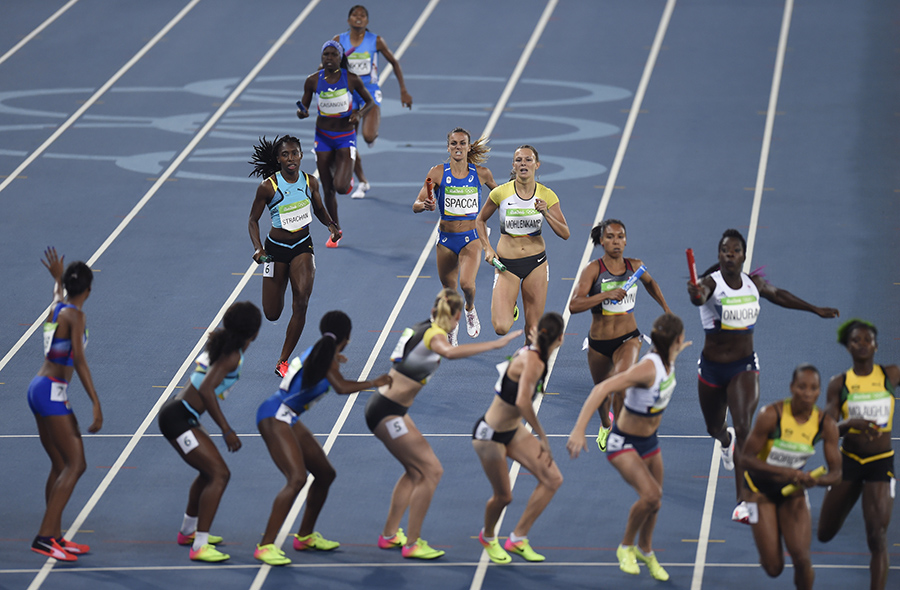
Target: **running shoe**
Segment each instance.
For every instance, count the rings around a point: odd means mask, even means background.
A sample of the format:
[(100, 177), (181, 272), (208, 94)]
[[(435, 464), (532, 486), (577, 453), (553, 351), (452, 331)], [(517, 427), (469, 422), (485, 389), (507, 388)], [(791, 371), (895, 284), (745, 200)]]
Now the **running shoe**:
[(496, 538), (489, 542), (484, 539), (483, 532), (482, 530), (479, 534), (478, 538), (489, 557), (494, 563), (503, 564), (510, 563), (512, 559), (510, 555), (502, 548)]
[[(191, 533), (190, 535), (185, 535), (179, 531), (177, 538), (178, 544), (183, 546), (192, 545), (195, 538), (195, 533)], [(208, 544), (213, 545), (217, 545), (223, 541), (222, 537), (210, 534), (208, 537)]]
[(657, 580), (661, 581), (665, 581), (669, 580), (669, 575), (659, 563), (653, 551), (652, 551), (647, 554), (642, 553), (639, 548), (635, 546), (634, 551), (634, 556), (646, 565), (652, 577)]
[(758, 523), (758, 505), (755, 503), (750, 503), (741, 501), (734, 509), (732, 515), (732, 521), (744, 524), (752, 525)]
[(479, 336), (480, 332), (480, 323), (476, 309), (473, 307), (472, 311), (465, 310), (467, 328), (467, 332), (470, 337), (475, 338)]
[(512, 542), (508, 537), (504, 545), (504, 549), (508, 552), (514, 553), (522, 557), (526, 560), (532, 562), (541, 562), (545, 560), (545, 556), (536, 553), (531, 547), (527, 538), (525, 538), (515, 543)]
[(77, 556), (66, 552), (59, 544), (55, 538), (51, 537), (48, 538), (36, 537), (32, 544), (31, 550), (38, 553), (55, 559), (61, 561), (77, 561)]
[(407, 558), (429, 560), (438, 558), (444, 555), (444, 551), (431, 548), (424, 539), (419, 538), (413, 545), (404, 545), (402, 549), (402, 557)]
[(619, 562), (619, 566), (622, 571), (629, 574), (636, 575), (640, 573), (640, 569), (636, 559), (635, 546), (624, 546), (620, 544), (617, 549), (616, 554)]
[(514, 305), (513, 316), (513, 320), (514, 322), (518, 320), (519, 316), (519, 309), (517, 304)]
[(200, 561), (212, 563), (228, 560), (231, 556), (218, 551), (212, 544), (206, 544), (196, 551), (192, 548), (189, 553), (190, 559), (194, 561)]
[(407, 538), (402, 528), (399, 528), (393, 537), (386, 538), (380, 535), (377, 544), (380, 549), (389, 549), (404, 546), (407, 542)]
[(341, 543), (325, 539), (318, 532), (314, 532), (309, 535), (301, 537), (295, 533), (293, 543), (293, 548), (298, 551), (309, 550), (326, 551), (330, 551), (339, 547)]
[(90, 553), (90, 547), (85, 544), (79, 544), (72, 541), (66, 540), (62, 538), (57, 539), (57, 544), (66, 552), (70, 554), (74, 554), (78, 555)]
[(365, 182), (360, 182), (356, 190), (351, 193), (351, 199), (360, 199), (364, 198), (366, 193), (370, 188), (369, 183)]
[(283, 378), (287, 374), (289, 367), (289, 363), (286, 361), (280, 361), (276, 367), (275, 372), (278, 376)]
[(280, 566), (290, 564), (291, 560), (285, 556), (284, 552), (273, 544), (269, 544), (261, 546), (258, 544), (254, 553), (254, 558), (266, 564), (273, 566)]
[(728, 427), (727, 430), (730, 435), (731, 441), (726, 450), (723, 446), (721, 453), (723, 468), (728, 471), (732, 471), (734, 468), (734, 453), (736, 437), (734, 427)]
[(601, 426), (597, 435), (596, 440), (598, 447), (601, 452), (606, 452), (607, 448), (607, 442), (611, 429)]

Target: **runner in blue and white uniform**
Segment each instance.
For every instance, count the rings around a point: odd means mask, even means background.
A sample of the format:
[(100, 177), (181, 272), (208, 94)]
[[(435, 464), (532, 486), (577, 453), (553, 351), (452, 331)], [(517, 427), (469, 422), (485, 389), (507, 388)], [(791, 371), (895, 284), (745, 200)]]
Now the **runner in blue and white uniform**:
[[(318, 115), (316, 119), (315, 146), (317, 165), (325, 205), (331, 218), (339, 225), (336, 193), (347, 194), (351, 191), (354, 161), (357, 157), (356, 136), (356, 124), (375, 105), (368, 91), (359, 76), (349, 71), (349, 65), (341, 43), (329, 39), (323, 45), (321, 55), (322, 69), (308, 76), (304, 84), (304, 91), (297, 112), (298, 118), (304, 119), (310, 116), (309, 111), (314, 94), (317, 100)], [(357, 92), (365, 104), (356, 111), (353, 107), (353, 92)], [(326, 247), (337, 247), (338, 238), (329, 237)]]
[[(606, 219), (593, 228), (591, 234), (594, 245), (600, 245), (604, 251), (604, 256), (591, 262), (582, 270), (569, 305), (570, 313), (578, 313), (590, 310), (592, 318), (587, 344), (587, 359), (594, 385), (612, 375), (625, 371), (638, 360), (642, 340), (634, 315), (638, 285), (633, 285), (626, 294), (622, 287), (642, 264), (640, 259), (623, 257), (626, 241), (626, 229), (624, 223), (616, 219)], [(601, 426), (596, 440), (600, 449), (604, 452), (611, 425), (609, 415), (610, 397), (600, 406)], [(670, 310), (656, 281), (645, 271), (639, 279), (651, 297), (669, 314)], [(618, 415), (622, 405), (621, 391), (611, 395), (613, 415)]]
[(68, 531), (67, 539), (62, 537), (61, 526), (62, 514), (78, 481), (86, 468), (84, 448), (78, 424), (68, 400), (67, 391), (73, 372), (77, 372), (82, 385), (92, 402), (93, 417), (88, 432), (95, 433), (101, 429), (103, 421), (101, 406), (84, 353), (88, 334), (82, 309), (91, 292), (92, 270), (83, 262), (74, 262), (64, 268), (64, 260), (52, 247), (47, 249), (41, 262), (49, 271), (54, 280), (53, 302), (43, 328), (44, 352), (45, 361), (28, 387), (27, 401), (36, 421), (40, 439), (51, 461), (51, 469), (46, 485), (46, 508), (40, 527), (31, 547), (34, 552), (62, 561), (77, 561), (77, 555), (89, 552), (90, 547), (71, 541), (77, 531)]
[(227, 560), (230, 556), (217, 550), (215, 546), (223, 538), (208, 534), (230, 476), (230, 471), (207, 431), (200, 423), (200, 416), (207, 411), (222, 433), (225, 444), (231, 453), (241, 449), (241, 442), (220, 408), (219, 401), (226, 399), (240, 376), (245, 351), (256, 337), (261, 323), (260, 310), (248, 300), (232, 304), (223, 316), (222, 327), (211, 333), (203, 351), (196, 360), (196, 366), (186, 387), (160, 409), (158, 417), (159, 430), (185, 462), (199, 472), (191, 487), (182, 525), (177, 537), (178, 544), (191, 546), (189, 557), (193, 561), (216, 562)]
[[(434, 166), (426, 176), (433, 182), (434, 199), (429, 199), (425, 185), (420, 191), (412, 207), (415, 213), (439, 210), (441, 217), (436, 253), (438, 273), (443, 286), (456, 291), (458, 281), (465, 300), (467, 334), (474, 339), (480, 334), (480, 323), (475, 306), (476, 277), (481, 258), (481, 246), (475, 226), (476, 217), (481, 208), (482, 184), (492, 191), (497, 185), (490, 170), (480, 164), (486, 161), (490, 148), (486, 147), (487, 139), (481, 138), (472, 144), (468, 130), (457, 127), (447, 135), (447, 150), (451, 156), (449, 162)], [(450, 335), (450, 344), (457, 345), (458, 326)]]
[(630, 509), (624, 534), (617, 551), (620, 569), (629, 574), (640, 574), (638, 559), (646, 565), (652, 577), (662, 581), (669, 580), (669, 575), (660, 565), (652, 549), (652, 538), (658, 512), (661, 506), (664, 468), (657, 433), (662, 415), (670, 401), (676, 384), (674, 370), (676, 358), (691, 342), (685, 342), (683, 323), (677, 316), (668, 313), (656, 319), (651, 332), (652, 349), (645, 357), (625, 371), (617, 374), (595, 385), (583, 406), (566, 444), (571, 457), (576, 458), (586, 448), (585, 431), (590, 420), (605, 399), (614, 392), (625, 391), (623, 408), (613, 424), (606, 452), (609, 461), (638, 494), (639, 498)]
[[(522, 332), (516, 331), (496, 340), (451, 346), (447, 334), (453, 330), (460, 319), (463, 307), (463, 300), (455, 290), (444, 289), (437, 296), (430, 319), (404, 331), (391, 357), (394, 364), (389, 373), (393, 383), (370, 396), (365, 408), (365, 418), (368, 427), (387, 449), (404, 467), (404, 471), (394, 488), (387, 518), (377, 546), (383, 549), (402, 548), (402, 557), (416, 559), (434, 559), (443, 555), (444, 551), (431, 548), (420, 536), (423, 522), (443, 469), (431, 446), (418, 429), (408, 412), (417, 395), (437, 370), (442, 359), (466, 358), (487, 351), (502, 348)], [(400, 527), (401, 521), (408, 508), (408, 537)]]
[[(691, 302), (700, 308), (701, 321), (706, 334), (698, 368), (698, 390), (700, 404), (708, 433), (721, 443), (723, 467), (727, 470), (736, 469), (735, 479), (738, 504), (732, 515), (732, 520), (748, 523), (749, 514), (746, 505), (740, 501), (743, 473), (740, 461), (743, 445), (749, 433), (759, 400), (759, 365), (753, 344), (753, 332), (760, 309), (759, 302), (760, 296), (782, 307), (812, 312), (823, 318), (833, 318), (839, 315), (838, 309), (815, 306), (782, 289), (775, 287), (759, 276), (752, 276), (742, 272), (746, 254), (746, 242), (738, 230), (730, 229), (724, 232), (718, 246), (718, 263), (702, 274), (696, 285), (689, 281), (687, 285)], [(728, 427), (726, 419), (728, 411), (732, 416), (733, 427)]]
[[(521, 285), (526, 341), (544, 313), (549, 279), (549, 268), (542, 231), (545, 222), (555, 234), (565, 240), (569, 238), (570, 232), (556, 194), (546, 186), (537, 182), (536, 175), (541, 163), (536, 148), (524, 144), (515, 150), (510, 181), (492, 190), (476, 219), (476, 228), (484, 250), (484, 261), (491, 265), (495, 257), (506, 267), (505, 271), (495, 270), (491, 310), (493, 327), (497, 334), (506, 334), (518, 316), (517, 300)], [(495, 251), (489, 240), (486, 223), (498, 209), (500, 213), (500, 237)]]
[(293, 360), (276, 393), (263, 402), (257, 413), (258, 428), (276, 465), (286, 478), (286, 484), (275, 498), (265, 532), (254, 553), (256, 559), (270, 565), (286, 565), (291, 561), (275, 543), (276, 536), (301, 490), (306, 484), (308, 470), (314, 479), (308, 491), (305, 509), (298, 532), (294, 535), (293, 546), (295, 550), (315, 550), (326, 551), (336, 549), (339, 543), (325, 539), (313, 529), (336, 474), (319, 442), (299, 418), (333, 388), (338, 394), (351, 394), (362, 390), (390, 385), (392, 380), (387, 374), (362, 382), (345, 380), (338, 365), (346, 360), (341, 353), (350, 341), (351, 319), (342, 311), (330, 311), (323, 316), (320, 322), (321, 338), (301, 355)]
[[(306, 312), (314, 281), (315, 271), (315, 259), (309, 227), (313, 214), (329, 229), (332, 238), (339, 239), (340, 229), (325, 209), (320, 198), (318, 180), (299, 170), (303, 155), (299, 139), (291, 136), (277, 137), (271, 142), (263, 138), (255, 148), (253, 159), (254, 171), (250, 174), (263, 178), (257, 190), (251, 209), (248, 226), (251, 241), (254, 247), (253, 259), (259, 263), (267, 256), (274, 268), (271, 276), (264, 277), (262, 286), (263, 310), (267, 319), (272, 322), (280, 318), (284, 305), (284, 296), (289, 281), (292, 289), (292, 313), (275, 371), (281, 378), (285, 375), (289, 359), (296, 347), (305, 325)], [(271, 228), (264, 244), (260, 241), (259, 219), (267, 208), (271, 218)]]
[[(401, 96), (401, 105), (412, 109), (412, 99), (407, 91), (400, 63), (394, 56), (382, 37), (368, 31), (369, 16), (366, 8), (361, 5), (355, 5), (349, 10), (348, 23), (351, 29), (333, 38), (342, 45), (349, 64), (349, 71), (359, 75), (376, 105), (364, 116), (360, 117), (364, 141), (371, 147), (377, 138), (380, 126), (382, 94), (379, 86), (378, 71), (378, 53), (382, 54), (392, 67), (400, 88)], [(361, 159), (358, 152), (354, 167), (359, 183), (351, 198), (363, 198), (370, 187), (362, 168)], [(354, 109), (361, 109), (364, 102), (358, 94), (354, 93)]]

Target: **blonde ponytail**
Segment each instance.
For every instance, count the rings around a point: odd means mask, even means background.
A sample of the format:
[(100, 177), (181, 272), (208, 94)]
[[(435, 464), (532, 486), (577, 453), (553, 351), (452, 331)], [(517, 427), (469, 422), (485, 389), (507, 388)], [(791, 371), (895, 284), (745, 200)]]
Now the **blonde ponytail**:
[(449, 334), (453, 329), (453, 317), (463, 308), (463, 301), (461, 297), (455, 290), (449, 289), (443, 289), (438, 295), (435, 301), (433, 309), (433, 320), (435, 324)]

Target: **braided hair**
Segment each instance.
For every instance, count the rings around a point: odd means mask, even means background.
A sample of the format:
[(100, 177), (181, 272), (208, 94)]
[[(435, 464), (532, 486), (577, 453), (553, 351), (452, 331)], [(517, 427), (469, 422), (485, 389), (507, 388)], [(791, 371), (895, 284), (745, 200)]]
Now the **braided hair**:
[(270, 141), (264, 136), (260, 138), (258, 143), (254, 147), (254, 152), (251, 157), (252, 158), (248, 163), (253, 165), (253, 169), (248, 176), (256, 176), (264, 179), (274, 175), (281, 170), (281, 165), (278, 160), (279, 151), (284, 143), (296, 143), (300, 149), (302, 155), (302, 146), (299, 139), (293, 136), (285, 135), (280, 137), (276, 135), (274, 140)]
[(349, 339), (352, 326), (350, 319), (343, 311), (328, 311), (322, 318), (319, 326), (322, 336), (313, 346), (305, 362), (302, 376), (301, 385), (304, 389), (311, 387), (320, 381), (324, 379), (332, 365), (338, 344)]
[(209, 358), (210, 366), (220, 358), (240, 349), (248, 339), (255, 337), (259, 330), (261, 323), (261, 312), (254, 304), (248, 301), (233, 303), (224, 314), (222, 328), (216, 329), (210, 334), (206, 347)]
[(487, 161), (490, 149), (487, 145), (489, 138), (482, 136), (473, 143), (469, 131), (461, 127), (457, 127), (447, 134), (448, 146), (449, 146), (450, 136), (456, 133), (464, 133), (467, 137), (469, 145), (469, 150), (467, 154), (467, 163), (479, 165)]

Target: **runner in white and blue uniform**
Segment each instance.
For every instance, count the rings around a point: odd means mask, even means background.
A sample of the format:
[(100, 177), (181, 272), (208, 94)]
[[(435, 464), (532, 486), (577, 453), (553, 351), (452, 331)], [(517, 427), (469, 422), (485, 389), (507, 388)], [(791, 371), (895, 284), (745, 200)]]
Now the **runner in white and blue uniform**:
[[(298, 103), (297, 115), (301, 120), (309, 117), (313, 96), (317, 101), (316, 136), (315, 145), (316, 159), (325, 207), (334, 223), (339, 223), (336, 193), (347, 194), (352, 190), (353, 167), (356, 156), (356, 124), (375, 104), (358, 75), (348, 71), (349, 65), (341, 44), (334, 40), (327, 40), (322, 47), (321, 58), (322, 69), (311, 74), (305, 79), (303, 96)], [(357, 92), (365, 104), (358, 110), (353, 109), (352, 92)], [(330, 236), (325, 246), (337, 247), (337, 241)]]
[(255, 305), (248, 301), (233, 303), (224, 314), (221, 327), (211, 334), (202, 353), (198, 357), (187, 386), (159, 410), (158, 421), (160, 431), (187, 464), (199, 472), (191, 487), (182, 525), (177, 537), (178, 544), (191, 546), (189, 557), (193, 561), (219, 562), (229, 559), (229, 555), (219, 551), (215, 546), (223, 538), (208, 533), (230, 476), (228, 467), (207, 431), (200, 423), (200, 416), (206, 411), (221, 430), (224, 441), (230, 453), (241, 449), (241, 441), (227, 420), (219, 404), (227, 398), (240, 376), (245, 351), (257, 336), (261, 322), (261, 313)]
[(27, 402), (35, 418), (40, 440), (51, 461), (50, 474), (46, 483), (46, 507), (42, 521), (31, 547), (32, 551), (62, 561), (77, 561), (78, 555), (90, 552), (89, 546), (73, 542), (74, 533), (70, 531), (67, 539), (63, 538), (61, 527), (62, 514), (78, 481), (86, 468), (84, 447), (77, 421), (68, 400), (67, 389), (73, 373), (77, 372), (82, 385), (92, 402), (93, 417), (88, 432), (95, 433), (101, 429), (103, 421), (102, 410), (85, 355), (88, 334), (83, 306), (91, 293), (92, 271), (84, 262), (74, 262), (64, 268), (64, 259), (52, 247), (47, 249), (41, 262), (49, 271), (54, 280), (53, 301), (43, 327), (44, 360), (40, 369), (28, 387)]
[[(348, 16), (349, 30), (333, 38), (344, 47), (344, 54), (348, 58), (349, 72), (359, 75), (376, 105), (361, 118), (362, 132), (364, 140), (371, 147), (377, 138), (380, 125), (380, 107), (382, 100), (382, 93), (379, 86), (378, 71), (378, 54), (381, 53), (391, 66), (399, 85), (401, 94), (400, 101), (402, 106), (412, 108), (412, 99), (407, 91), (400, 63), (394, 56), (382, 37), (368, 31), (369, 16), (366, 8), (360, 4), (350, 8)], [(351, 198), (363, 198), (370, 187), (363, 170), (358, 152), (354, 167), (359, 183)], [(361, 109), (364, 103), (358, 93), (354, 93), (353, 109)]]
[[(626, 370), (638, 360), (642, 339), (634, 315), (638, 287), (635, 283), (627, 292), (622, 288), (643, 264), (640, 259), (623, 257), (627, 240), (625, 224), (617, 219), (606, 219), (591, 230), (592, 242), (604, 248), (603, 256), (587, 264), (581, 272), (569, 306), (572, 314), (590, 310), (592, 319), (586, 344), (588, 364), (594, 385), (612, 375)], [(656, 281), (645, 271), (638, 279), (650, 295), (668, 314), (670, 310)], [(609, 413), (610, 399), (600, 406), (601, 426), (596, 440), (601, 451), (606, 451), (606, 443), (611, 427)], [(615, 392), (611, 398), (614, 417), (620, 412), (622, 404), (622, 392)]]
[[(489, 150), (486, 138), (481, 138), (473, 143), (467, 130), (457, 127), (447, 135), (447, 150), (450, 155), (449, 162), (434, 166), (426, 175), (432, 182), (433, 198), (429, 198), (426, 186), (421, 189), (413, 206), (414, 213), (439, 210), (441, 217), (436, 254), (439, 278), (445, 288), (456, 290), (458, 281), (465, 300), (466, 325), (468, 336), (475, 338), (480, 334), (480, 323), (475, 306), (476, 277), (481, 258), (481, 245), (474, 225), (482, 202), (482, 184), (492, 191), (497, 185), (490, 170), (480, 164), (486, 161)], [(458, 328), (450, 334), (451, 344), (457, 344)]]
[[(759, 400), (759, 364), (753, 347), (753, 333), (759, 312), (759, 296), (785, 308), (808, 311), (824, 318), (838, 317), (838, 309), (815, 306), (782, 289), (775, 287), (759, 276), (749, 275), (742, 271), (746, 254), (746, 242), (738, 230), (730, 229), (724, 232), (718, 246), (718, 264), (704, 272), (696, 285), (689, 280), (687, 286), (691, 302), (700, 308), (701, 321), (706, 334), (698, 368), (698, 395), (708, 434), (721, 442), (723, 466), (727, 470), (736, 469), (735, 479), (738, 504), (732, 515), (733, 520), (745, 522), (748, 516), (746, 505), (740, 501), (743, 473), (740, 462), (741, 450), (750, 430)], [(727, 426), (727, 413), (731, 413), (733, 428)]]
[[(585, 431), (590, 420), (605, 399), (617, 391), (625, 391), (623, 408), (613, 424), (606, 450), (608, 460), (640, 496), (629, 511), (625, 531), (617, 551), (620, 570), (635, 575), (640, 573), (639, 561), (646, 565), (652, 577), (663, 582), (670, 577), (659, 563), (652, 550), (652, 536), (661, 502), (664, 470), (657, 434), (662, 415), (670, 401), (676, 384), (674, 370), (676, 358), (692, 342), (685, 342), (683, 322), (677, 316), (667, 313), (655, 319), (651, 333), (652, 350), (638, 362), (625, 371), (610, 377), (594, 387), (584, 404), (567, 442), (567, 450), (574, 459), (586, 448)], [(634, 542), (639, 535), (638, 545)]]
[[(284, 342), (274, 371), (282, 378), (287, 370), (287, 365), (303, 331), (309, 298), (312, 291), (315, 273), (315, 259), (309, 228), (313, 215), (329, 229), (332, 238), (339, 239), (340, 230), (326, 210), (319, 195), (319, 182), (299, 169), (303, 154), (299, 139), (285, 135), (270, 141), (263, 138), (255, 148), (253, 159), (254, 170), (251, 174), (263, 179), (257, 188), (248, 223), (250, 238), (254, 248), (253, 259), (259, 263), (268, 260), (272, 273), (264, 277), (262, 286), (263, 310), (267, 319), (272, 322), (280, 318), (284, 305), (284, 297), (289, 281), (292, 289), (291, 319), (287, 326)], [(271, 227), (264, 245), (260, 240), (259, 220), (267, 208), (270, 216)]]
[(338, 365), (345, 360), (341, 353), (350, 341), (351, 319), (342, 311), (330, 311), (323, 316), (319, 326), (322, 337), (301, 355), (293, 360), (277, 391), (260, 405), (257, 414), (257, 425), (273, 460), (286, 479), (286, 483), (276, 497), (261, 541), (257, 546), (253, 557), (269, 565), (286, 565), (291, 561), (275, 543), (275, 539), (297, 496), (306, 483), (308, 471), (314, 478), (308, 492), (305, 509), (298, 532), (294, 536), (292, 545), (295, 550), (332, 550), (338, 547), (339, 543), (325, 539), (313, 529), (336, 474), (319, 442), (299, 418), (332, 389), (339, 394), (351, 394), (362, 390), (390, 385), (392, 379), (387, 375), (361, 382), (345, 380)]

